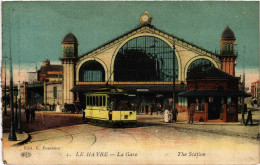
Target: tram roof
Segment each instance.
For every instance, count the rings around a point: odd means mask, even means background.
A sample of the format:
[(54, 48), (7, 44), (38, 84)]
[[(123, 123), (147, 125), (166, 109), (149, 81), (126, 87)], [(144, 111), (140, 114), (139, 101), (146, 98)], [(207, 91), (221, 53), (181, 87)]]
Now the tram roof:
[(105, 87), (103, 88), (93, 89), (92, 92), (86, 93), (87, 94), (101, 94), (116, 95), (131, 95), (129, 94), (125, 91), (125, 90), (117, 88), (109, 87)]

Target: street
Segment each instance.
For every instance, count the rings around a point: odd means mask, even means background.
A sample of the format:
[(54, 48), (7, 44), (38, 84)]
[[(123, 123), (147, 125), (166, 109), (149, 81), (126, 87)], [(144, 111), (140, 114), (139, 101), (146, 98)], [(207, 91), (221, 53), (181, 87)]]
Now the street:
[[(152, 120), (160, 120), (160, 116), (139, 115), (138, 119), (140, 122), (137, 127), (127, 128), (110, 128), (92, 125), (87, 123), (60, 127), (49, 129), (41, 129), (29, 133), (31, 139), (26, 143), (17, 147), (4, 148), (4, 158), (9, 163), (40, 164), (52, 163), (71, 164), (75, 163), (90, 164), (96, 163), (103, 164), (169, 164), (179, 164), (183, 163), (196, 164), (211, 162), (226, 164), (232, 162), (232, 164), (255, 164), (259, 162), (259, 140), (241, 137), (229, 136), (207, 132), (203, 132), (190, 129), (183, 129), (178, 127), (161, 124), (157, 124)], [(54, 113), (48, 113), (55, 120)], [(80, 120), (81, 115), (73, 115)], [(57, 116), (63, 115), (65, 118), (66, 114), (57, 114)], [(37, 112), (39, 118), (41, 112)], [(23, 156), (29, 153), (29, 157)], [(45, 123), (48, 118), (45, 116)]]

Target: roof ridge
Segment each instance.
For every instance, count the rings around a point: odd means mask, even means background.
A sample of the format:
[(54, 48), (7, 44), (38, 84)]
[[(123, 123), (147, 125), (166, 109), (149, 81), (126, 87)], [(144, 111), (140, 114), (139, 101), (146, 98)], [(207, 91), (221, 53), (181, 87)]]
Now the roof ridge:
[(168, 35), (169, 36), (173, 37), (174, 40), (174, 38), (176, 39), (191, 45), (200, 49), (208, 53), (210, 53), (216, 55), (218, 54), (211, 52), (213, 51), (206, 50), (206, 49), (202, 47), (187, 41), (182, 38), (180, 38), (170, 33), (166, 32), (165, 31), (158, 28), (153, 25), (149, 25), (141, 26), (139, 25), (134, 28), (120, 35), (119, 36), (112, 39), (104, 43), (89, 51), (87, 51), (87, 52), (80, 55), (79, 56), (78, 58), (80, 58), (90, 53), (95, 51), (96, 50), (100, 49), (100, 48), (105, 46), (114, 41), (119, 39), (124, 36), (126, 36), (126, 35), (144, 27), (149, 27), (164, 33)]

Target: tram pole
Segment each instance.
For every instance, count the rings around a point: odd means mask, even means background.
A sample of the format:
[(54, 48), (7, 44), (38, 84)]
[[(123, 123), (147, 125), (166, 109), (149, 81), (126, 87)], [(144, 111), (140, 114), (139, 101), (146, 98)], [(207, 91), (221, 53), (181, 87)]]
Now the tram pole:
[(19, 107), (19, 111), (18, 126), (18, 132), (19, 134), (23, 133), (22, 130), (21, 114), (22, 113), (21, 110), (21, 93), (20, 82), (19, 80), (18, 89), (18, 97)]
[(175, 105), (175, 43), (173, 43), (173, 98), (172, 105), (173, 103), (172, 108), (172, 115), (171, 122), (177, 121), (176, 113), (175, 110), (176, 112)]
[(4, 116), (7, 116), (7, 98), (6, 93), (7, 95), (6, 88), (7, 90), (6, 85), (6, 58), (5, 60), (5, 88), (4, 86), (5, 89), (4, 94), (5, 98), (4, 103)]
[(14, 105), (13, 90), (13, 78), (12, 63), (12, 59), (10, 54), (10, 102), (11, 118), (11, 127), (9, 136), (8, 140), (11, 141), (16, 141), (17, 139), (15, 132), (14, 117)]
[[(8, 140), (11, 141), (16, 141), (17, 139), (15, 131), (14, 120), (14, 106), (13, 89), (13, 77), (12, 64), (11, 47), (11, 39), (10, 26), (9, 28), (10, 44), (9, 46), (10, 50), (10, 66), (9, 64), (10, 70), (9, 68), (10, 74), (10, 88), (9, 86), (10, 90), (9, 89), (10, 93), (10, 105), (11, 115), (10, 132)], [(9, 15), (9, 20), (11, 20), (10, 17), (10, 12)], [(11, 22), (10, 23), (11, 25)]]
[[(242, 111), (241, 109), (242, 116), (241, 123), (244, 124), (245, 123), (244, 114), (245, 105), (244, 104), (245, 100), (244, 102), (244, 96), (242, 96)], [(244, 94), (245, 88), (245, 73), (243, 73), (243, 79), (242, 88)]]

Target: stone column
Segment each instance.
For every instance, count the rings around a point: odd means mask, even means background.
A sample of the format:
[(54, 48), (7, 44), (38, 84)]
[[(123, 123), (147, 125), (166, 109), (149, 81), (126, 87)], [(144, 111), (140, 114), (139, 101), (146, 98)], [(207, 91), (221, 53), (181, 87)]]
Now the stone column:
[(69, 96), (69, 100), (70, 104), (73, 104), (74, 102), (74, 93), (70, 91), (74, 86), (74, 64), (71, 62), (69, 66), (70, 66), (69, 71), (70, 71), (70, 75), (69, 80), (70, 81), (69, 84), (69, 89), (68, 90), (70, 94)]

